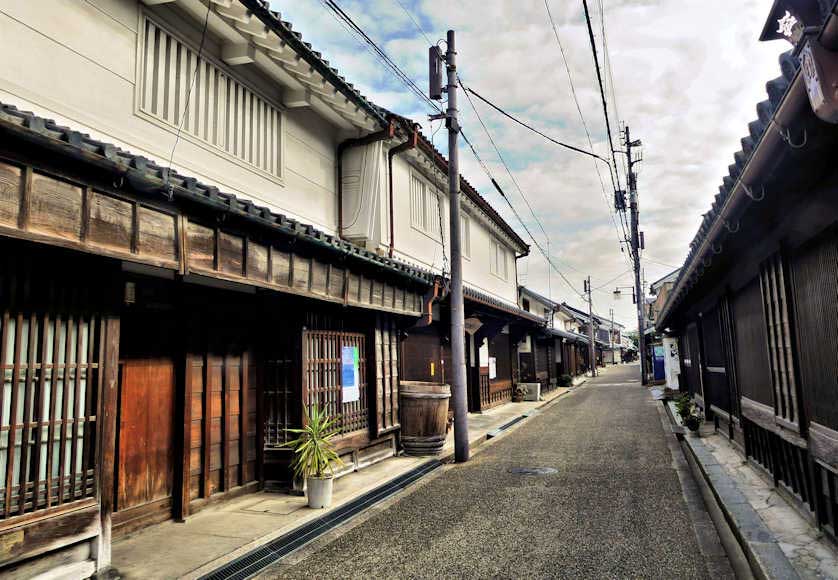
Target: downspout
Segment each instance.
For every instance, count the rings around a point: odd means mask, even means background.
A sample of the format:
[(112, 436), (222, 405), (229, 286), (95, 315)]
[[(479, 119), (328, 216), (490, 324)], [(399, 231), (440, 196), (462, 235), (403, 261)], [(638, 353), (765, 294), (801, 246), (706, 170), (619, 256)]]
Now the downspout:
[(417, 147), (419, 134), (418, 125), (414, 124), (412, 128), (412, 133), (410, 138), (405, 142), (390, 149), (388, 153), (388, 186), (389, 226), (389, 249), (388, 256), (393, 259), (394, 251), (394, 198), (393, 175), (393, 160), (395, 156), (403, 152)]
[(338, 225), (337, 234), (339, 238), (343, 239), (343, 190), (342, 185), (343, 169), (342, 165), (343, 153), (348, 149), (355, 147), (367, 145), (376, 142), (384, 140), (391, 139), (395, 136), (395, 123), (390, 119), (387, 128), (360, 138), (353, 138), (342, 141), (338, 146), (337, 151), (337, 195)]

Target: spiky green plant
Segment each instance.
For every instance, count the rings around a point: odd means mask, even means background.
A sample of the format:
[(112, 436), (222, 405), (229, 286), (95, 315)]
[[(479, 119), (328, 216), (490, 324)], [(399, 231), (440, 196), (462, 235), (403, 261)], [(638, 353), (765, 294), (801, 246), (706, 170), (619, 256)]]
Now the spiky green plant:
[(337, 418), (331, 417), (326, 413), (325, 409), (321, 411), (316, 405), (310, 409), (304, 406), (304, 427), (299, 429), (286, 429), (286, 431), (299, 435), (296, 439), (289, 441), (283, 445), (293, 448), (295, 456), (292, 464), (292, 468), (296, 476), (305, 478), (309, 477), (324, 478), (326, 474), (333, 475), (335, 466), (342, 467), (343, 463), (335, 451), (332, 439), (338, 435), (339, 431), (335, 426)]

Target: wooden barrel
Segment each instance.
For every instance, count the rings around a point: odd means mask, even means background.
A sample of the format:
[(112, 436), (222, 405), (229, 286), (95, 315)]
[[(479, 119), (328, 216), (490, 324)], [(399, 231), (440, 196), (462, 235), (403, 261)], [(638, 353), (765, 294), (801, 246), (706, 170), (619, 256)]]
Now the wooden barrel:
[(445, 442), (449, 401), (451, 394), (449, 385), (436, 383), (409, 381), (401, 381), (400, 386), (401, 440), (405, 453), (412, 456), (440, 455)]

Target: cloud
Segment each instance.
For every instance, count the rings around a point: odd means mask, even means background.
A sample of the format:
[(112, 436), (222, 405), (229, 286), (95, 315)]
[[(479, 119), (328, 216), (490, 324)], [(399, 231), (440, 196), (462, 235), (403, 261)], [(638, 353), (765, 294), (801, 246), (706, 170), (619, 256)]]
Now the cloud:
[[(772, 0), (603, 0), (613, 87), (607, 74), (610, 112), (615, 132), (619, 122), (630, 125), (632, 137), (643, 141), (638, 188), (648, 259), (643, 263), (647, 281), (654, 281), (682, 262), (703, 214), (708, 210), (759, 101), (765, 100), (765, 82), (779, 75), (777, 57), (786, 47), (778, 43), (761, 43), (757, 40)], [(569, 88), (568, 77), (543, 2), (500, 0), (344, 0), (340, 4), (423, 90), (426, 86), (427, 41), (400, 5), (404, 6), (434, 42), (450, 28), (457, 31), (459, 71), (466, 85), (557, 139), (588, 149), (587, 136)], [(602, 185), (591, 159), (556, 147), (475, 101), (475, 106), (550, 238), (551, 252), (563, 273), (580, 290), (584, 275), (591, 274), (594, 288), (615, 277), (619, 279), (594, 293), (595, 307), (604, 314), (613, 306), (617, 320), (633, 327), (637, 320), (630, 300), (612, 301), (612, 286), (631, 284), (626, 257), (621, 251), (610, 210), (611, 185), (607, 166), (601, 163)], [(371, 100), (423, 123), (427, 136), (439, 125), (427, 123), (428, 107), (406, 89), (369, 51), (334, 19), (319, 1), (273, 1), (273, 6)], [(549, 1), (595, 151), (607, 157), (608, 147), (600, 98), (581, 2)], [(494, 151), (463, 93), (459, 102), (463, 128), (535, 237), (545, 246), (544, 235)], [(534, 246), (530, 256), (520, 261), (521, 276), (535, 290), (580, 306), (581, 301), (556, 273), (549, 276), (545, 261)], [(523, 229), (464, 144), (461, 148), (461, 171), (523, 236)], [(590, 1), (595, 33), (603, 66), (601, 19), (597, 2)], [(445, 152), (446, 138), (440, 130), (434, 143)]]

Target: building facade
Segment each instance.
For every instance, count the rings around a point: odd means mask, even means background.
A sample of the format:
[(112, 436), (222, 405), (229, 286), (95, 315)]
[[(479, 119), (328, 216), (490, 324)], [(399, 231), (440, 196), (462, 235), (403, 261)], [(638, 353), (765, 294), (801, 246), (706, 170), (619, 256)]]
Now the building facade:
[[(838, 419), (835, 390), (838, 312), (838, 281), (836, 277), (838, 252), (835, 165), (829, 161), (838, 137), (834, 117), (826, 114), (816, 89), (821, 81), (834, 86), (838, 44), (838, 19), (833, 2), (788, 2), (777, 0), (769, 16), (761, 40), (786, 39), (793, 48), (780, 56), (781, 75), (767, 83), (768, 99), (757, 105), (758, 120), (752, 121), (714, 202), (692, 243), (689, 255), (655, 324), (677, 340), (682, 369), (678, 377), (681, 389), (691, 394), (718, 429), (735, 443), (747, 458), (768, 472), (778, 490), (829, 535), (835, 537)], [(789, 25), (777, 28), (781, 18)]]
[[(287, 428), (301, 425), (303, 406), (318, 405), (339, 418), (338, 451), (351, 471), (399, 452), (399, 380), (445, 382), (451, 356), (447, 349), (447, 162), (409, 121), (379, 108), (360, 94), (265, 3), (258, 0), (98, 0), (71, 2), (12, 2), (0, 11), (0, 35), (5, 57), (0, 65), (0, 492), (0, 571), (27, 578), (45, 572), (84, 577), (109, 568), (112, 540), (165, 519), (183, 520), (215, 503), (274, 484), (291, 488)], [(518, 307), (517, 260), (528, 246), (463, 178), (463, 235), (470, 409), (477, 411), (508, 401), (519, 377), (517, 346), (528, 332), (545, 324), (544, 317)], [(357, 370), (357, 389), (346, 389), (339, 371), (347, 356)]]

